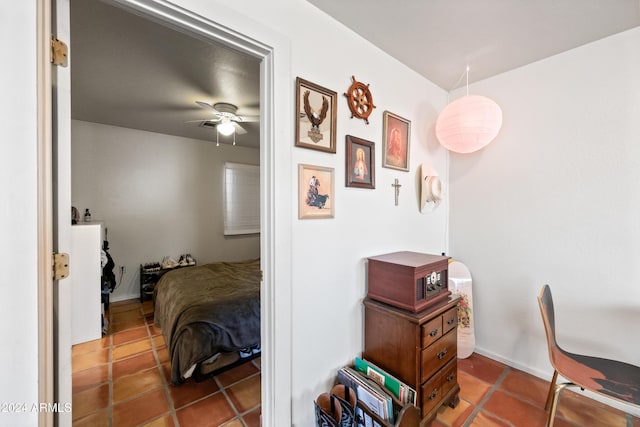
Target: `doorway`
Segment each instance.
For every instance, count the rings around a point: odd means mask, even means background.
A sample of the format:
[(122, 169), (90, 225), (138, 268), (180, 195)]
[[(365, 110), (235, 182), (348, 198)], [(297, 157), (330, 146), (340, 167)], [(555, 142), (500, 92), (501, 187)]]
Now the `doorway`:
[[(290, 194), (274, 198), (274, 187), (280, 179), (275, 176), (276, 163), (288, 164), (289, 155), (287, 149), (280, 153), (273, 143), (275, 134), (288, 136), (289, 131), (274, 123), (275, 106), (284, 112), (289, 108), (287, 99), (291, 89), (281, 87), (284, 83), (275, 77), (275, 68), (286, 69), (288, 54), (287, 41), (278, 35), (266, 33), (269, 44), (258, 43), (230, 29), (206, 20), (185, 10), (152, 1), (140, 2), (121, 1), (120, 3), (134, 12), (165, 23), (200, 38), (211, 39), (260, 58), (260, 91), (261, 119), (260, 132), (263, 145), (260, 150), (261, 182), (267, 182), (272, 184), (261, 186), (261, 235), (260, 239), (262, 266), (264, 274), (261, 299), (262, 329), (262, 425), (281, 425), (289, 423), (290, 413), (290, 347), (289, 338), (290, 323), (286, 315), (289, 311), (288, 301), (290, 288), (290, 279), (287, 266), (290, 249), (285, 244), (279, 251), (280, 258), (276, 261), (275, 252), (270, 249), (278, 245), (277, 240), (289, 241), (290, 215), (288, 211)], [(238, 15), (216, 7), (216, 19), (233, 23)], [(61, 376), (59, 380), (58, 396), (64, 395), (59, 391), (70, 387)], [(282, 307), (276, 311), (283, 315), (276, 323), (275, 316), (277, 301), (281, 301)], [(68, 233), (70, 225), (61, 224), (59, 234)], [(58, 182), (58, 192), (71, 191), (64, 188), (64, 182)], [(276, 348), (275, 336), (280, 334), (280, 329), (283, 333)], [(277, 60), (272, 56), (276, 48), (281, 54)], [(279, 399), (275, 400), (274, 389), (279, 389)], [(63, 176), (65, 165), (58, 159)], [(275, 289), (272, 284), (278, 279), (279, 288)], [(274, 232), (277, 224), (279, 231), (278, 236)], [(57, 144), (65, 144), (60, 138)], [(65, 343), (59, 342), (59, 347), (63, 347)], [(285, 189), (290, 185), (284, 184)]]

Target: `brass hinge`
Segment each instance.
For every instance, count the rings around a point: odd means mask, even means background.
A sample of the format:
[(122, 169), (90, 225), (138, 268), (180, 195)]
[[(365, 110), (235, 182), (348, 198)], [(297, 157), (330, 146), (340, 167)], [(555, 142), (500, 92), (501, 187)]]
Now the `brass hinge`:
[(69, 276), (69, 255), (65, 253), (53, 253), (53, 280), (58, 280), (63, 279)]
[(63, 67), (67, 67), (68, 62), (67, 58), (68, 54), (68, 48), (66, 44), (58, 39), (52, 35), (51, 38), (51, 49), (50, 62), (54, 65), (62, 66)]

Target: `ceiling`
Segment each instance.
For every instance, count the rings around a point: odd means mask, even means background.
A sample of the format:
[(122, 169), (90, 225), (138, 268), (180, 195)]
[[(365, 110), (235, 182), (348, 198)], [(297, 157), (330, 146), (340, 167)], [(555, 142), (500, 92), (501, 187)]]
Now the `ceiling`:
[[(232, 103), (238, 105), (238, 115), (259, 115), (259, 60), (216, 44), (187, 35), (98, 0), (71, 0), (71, 37), (72, 115), (75, 119), (203, 140), (216, 141), (215, 129), (199, 127), (199, 121), (213, 117), (210, 112), (197, 105), (196, 101)], [(640, 25), (640, 0), (407, 0), (401, 3), (384, 0), (307, 0), (446, 91), (465, 85), (465, 69), (469, 65), (469, 82), (478, 81), (599, 39)], [(259, 123), (243, 123), (249, 133), (236, 136), (238, 145), (259, 147)]]
[[(197, 105), (195, 101), (232, 103), (238, 107), (237, 115), (259, 115), (259, 89), (260, 61), (217, 44), (195, 38), (97, 0), (71, 0), (71, 42), (70, 46), (72, 119), (87, 121), (203, 140), (216, 141), (216, 129), (199, 127), (201, 120), (214, 118), (212, 112)], [(236, 135), (238, 145), (259, 147), (259, 122), (241, 124), (248, 131), (246, 135)], [(220, 136), (220, 142), (231, 142), (233, 138)]]
[(465, 84), (464, 76), (467, 65), (469, 66), (469, 82), (481, 80), (640, 25), (640, 0), (408, 0), (400, 2), (385, 0), (307, 0), (398, 60), (447, 91)]

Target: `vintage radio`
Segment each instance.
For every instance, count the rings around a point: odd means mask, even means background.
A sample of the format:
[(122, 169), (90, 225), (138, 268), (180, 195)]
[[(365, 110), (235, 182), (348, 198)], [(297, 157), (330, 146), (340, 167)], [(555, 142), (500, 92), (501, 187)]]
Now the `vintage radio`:
[(368, 258), (368, 297), (412, 312), (418, 312), (448, 297), (451, 293), (448, 289), (448, 261), (451, 257), (403, 251), (381, 255)]

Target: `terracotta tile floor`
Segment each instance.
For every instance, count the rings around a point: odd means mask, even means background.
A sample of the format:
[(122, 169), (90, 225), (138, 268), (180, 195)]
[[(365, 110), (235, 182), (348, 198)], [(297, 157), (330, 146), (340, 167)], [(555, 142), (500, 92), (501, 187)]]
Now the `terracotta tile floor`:
[(179, 426), (196, 427), (203, 426), (256, 427), (260, 425), (261, 402), (260, 385), (260, 359), (256, 359), (200, 383), (189, 380), (177, 388), (169, 384), (169, 360), (168, 351), (160, 329), (153, 327), (153, 307), (150, 301), (141, 302), (134, 300), (111, 304), (108, 314), (110, 334), (101, 339), (77, 345), (72, 348), (73, 398), (73, 426), (109, 427), (146, 426)]
[[(260, 425), (260, 360), (256, 359), (201, 383), (189, 380), (179, 387), (170, 386), (168, 379), (169, 365), (168, 352), (160, 330), (153, 326), (152, 302), (125, 301), (111, 304), (109, 312), (111, 334), (102, 339), (73, 346), (73, 426), (176, 426), (191, 427), (206, 426), (251, 427)], [(470, 358), (458, 360), (458, 378), (461, 389), (460, 402), (455, 409), (442, 407), (431, 427), (541, 427), (545, 425), (546, 414), (544, 410), (548, 382), (474, 353)], [(569, 391), (564, 391), (561, 398), (555, 425), (561, 427), (640, 427), (640, 419)]]
[[(458, 359), (458, 378), (460, 386), (460, 402), (455, 409), (444, 406), (439, 410), (436, 421), (432, 422), (432, 427), (545, 427), (547, 413), (544, 410), (549, 382), (474, 353), (467, 359)], [(568, 390), (561, 393), (555, 424), (556, 427), (640, 427), (640, 419)]]

